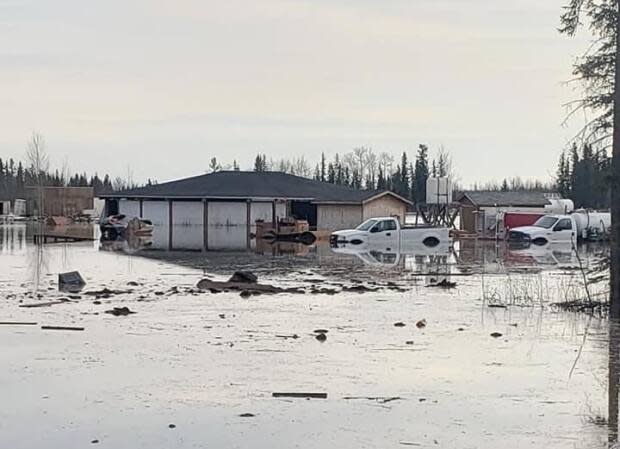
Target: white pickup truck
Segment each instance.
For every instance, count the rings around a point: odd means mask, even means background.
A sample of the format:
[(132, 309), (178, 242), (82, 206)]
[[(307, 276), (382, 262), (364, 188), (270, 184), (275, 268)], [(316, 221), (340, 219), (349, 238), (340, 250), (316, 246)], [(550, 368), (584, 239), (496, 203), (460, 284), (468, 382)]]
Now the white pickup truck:
[(392, 250), (399, 249), (408, 244), (415, 243), (419, 243), (427, 247), (435, 247), (449, 242), (449, 229), (445, 227), (427, 226), (403, 226), (398, 219), (391, 217), (379, 217), (367, 220), (354, 229), (337, 231), (331, 234), (330, 239), (330, 245), (334, 248), (344, 245), (379, 247)]
[(593, 213), (592, 212), (578, 212), (568, 215), (546, 215), (537, 220), (532, 226), (525, 226), (512, 228), (508, 233), (508, 243), (526, 246), (530, 244), (541, 245), (545, 245), (549, 243), (564, 242), (576, 243), (578, 239), (599, 239), (604, 238), (608, 234), (611, 223), (611, 218), (609, 213), (605, 212), (597, 212)]

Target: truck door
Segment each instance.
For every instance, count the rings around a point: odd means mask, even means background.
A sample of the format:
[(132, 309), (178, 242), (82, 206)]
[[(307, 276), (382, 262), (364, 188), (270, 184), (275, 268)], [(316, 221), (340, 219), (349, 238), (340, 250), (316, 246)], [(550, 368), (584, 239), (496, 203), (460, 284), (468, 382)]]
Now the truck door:
[(389, 220), (380, 220), (370, 231), (369, 242), (372, 249), (383, 251), (387, 251), (396, 250), (398, 246), (399, 231), (395, 220), (391, 219)]
[(573, 229), (573, 225), (572, 221), (568, 218), (561, 218), (555, 225), (551, 237), (551, 241), (556, 242), (570, 242), (575, 238), (575, 234)]

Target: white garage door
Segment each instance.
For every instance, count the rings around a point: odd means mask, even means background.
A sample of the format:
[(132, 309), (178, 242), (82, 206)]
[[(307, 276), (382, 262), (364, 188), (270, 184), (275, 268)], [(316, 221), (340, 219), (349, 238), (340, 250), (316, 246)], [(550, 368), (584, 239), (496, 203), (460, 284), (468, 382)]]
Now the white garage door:
[(123, 214), (129, 217), (136, 217), (140, 216), (140, 206), (139, 201), (121, 199), (119, 202), (119, 214)]

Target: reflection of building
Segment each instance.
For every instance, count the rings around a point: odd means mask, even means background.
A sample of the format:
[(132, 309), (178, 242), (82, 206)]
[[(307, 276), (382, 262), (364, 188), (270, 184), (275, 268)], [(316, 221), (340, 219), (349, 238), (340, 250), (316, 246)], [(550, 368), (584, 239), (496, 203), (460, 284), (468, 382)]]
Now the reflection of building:
[(26, 201), (22, 199), (16, 199), (12, 201), (8, 200), (0, 200), (0, 216), (14, 215), (20, 217), (26, 215)]
[[(41, 187), (40, 193), (38, 187), (29, 186), (25, 188), (26, 198), (27, 201), (26, 208), (28, 215), (59, 216), (63, 216), (67, 217), (79, 215), (85, 210), (89, 209), (93, 209), (94, 197), (94, 191), (92, 187)], [(42, 195), (43, 207), (41, 211), (40, 199)]]
[(151, 220), (156, 227), (165, 228), (165, 236), (160, 231), (155, 237), (155, 247), (161, 247), (161, 241), (166, 241), (169, 249), (229, 249), (249, 247), (256, 220), (262, 220), (273, 223), (284, 217), (292, 217), (307, 220), (312, 229), (330, 230), (354, 227), (368, 217), (398, 215), (402, 220), (411, 202), (393, 193), (385, 191), (362, 191), (276, 172), (223, 171), (210, 174), (154, 185), (110, 195), (101, 195), (106, 201), (106, 211), (107, 215), (119, 213), (131, 216), (139, 216)]

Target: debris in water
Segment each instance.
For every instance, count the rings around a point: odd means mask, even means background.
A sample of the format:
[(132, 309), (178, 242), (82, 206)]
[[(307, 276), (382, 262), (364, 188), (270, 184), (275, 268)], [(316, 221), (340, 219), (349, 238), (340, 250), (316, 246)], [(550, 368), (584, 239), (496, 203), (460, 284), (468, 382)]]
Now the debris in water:
[(95, 439), (91, 441), (91, 444), (98, 444), (99, 442), (99, 440), (97, 439)]
[(127, 282), (127, 285), (130, 286), (139, 286), (140, 284), (138, 282), (134, 281), (131, 281)]
[(504, 335), (498, 332), (493, 332), (495, 333), (491, 333), (490, 336), (494, 338), (499, 338), (503, 336)]
[(406, 324), (402, 322), (398, 322), (393, 325), (396, 327), (405, 327), (406, 325)]
[(416, 323), (416, 327), (419, 329), (425, 328), (427, 326), (427, 322), (426, 319), (422, 319)]
[(316, 399), (327, 399), (328, 396), (327, 393), (273, 393), (271, 397), (278, 398), (295, 398)]
[(106, 288), (102, 288), (104, 289), (99, 290), (83, 292), (83, 295), (101, 297), (109, 297), (114, 295), (127, 294), (133, 293), (133, 291), (131, 290), (113, 290)]
[(357, 285), (353, 286), (347, 286), (343, 287), (342, 291), (353, 292), (362, 293), (373, 292), (379, 289), (374, 288), (371, 288), (364, 285)]
[(176, 425), (174, 424), (169, 424), (168, 427), (170, 429), (175, 429), (176, 427)]
[(240, 414), (239, 417), (244, 418), (251, 418), (255, 417), (255, 415), (251, 413), (243, 413), (245, 414)]
[(323, 329), (318, 329), (313, 331), (315, 332), (313, 333), (320, 334), (326, 334), (330, 331)]
[(375, 401), (384, 404), (396, 401), (404, 400), (400, 397), (345, 397), (342, 399), (347, 400), (364, 400)]
[(104, 312), (115, 316), (126, 316), (128, 315), (138, 313), (133, 311), (132, 311), (127, 307), (122, 307), (118, 308), (116, 307), (111, 310), (108, 310)]
[(296, 334), (292, 334), (294, 335), (276, 335), (277, 338), (290, 339), (296, 339), (301, 338)]
[(506, 309), (507, 307), (507, 305), (501, 304), (488, 304), (488, 307), (491, 308), (499, 308)]
[(410, 340), (411, 341), (407, 341), (406, 344), (409, 345), (414, 345), (414, 341)]
[(243, 283), (256, 284), (258, 281), (258, 277), (254, 273), (247, 271), (236, 271), (233, 275), (228, 282), (231, 283)]
[(445, 278), (440, 281), (434, 281), (436, 282), (431, 281), (431, 283), (426, 287), (433, 287), (449, 289), (455, 288), (458, 284), (455, 282), (450, 281), (446, 278)]
[(0, 325), (15, 326), (23, 326), (36, 325), (39, 323), (33, 322), (0, 322)]
[(74, 271), (72, 272), (62, 273), (58, 275), (58, 287), (60, 291), (73, 292), (78, 292), (83, 289), (86, 283), (78, 271)]
[(58, 300), (38, 303), (24, 304), (20, 304), (19, 307), (22, 308), (30, 308), (49, 307), (55, 305), (63, 304), (71, 301), (68, 300), (70, 299), (60, 299)]
[(266, 294), (289, 293), (304, 293), (306, 292), (299, 288), (281, 288), (266, 284), (251, 284), (247, 282), (224, 282), (212, 281), (208, 279), (203, 279), (197, 283), (197, 288), (204, 291), (208, 290), (212, 293), (229, 292), (234, 291), (242, 292), (248, 290), (252, 292), (252, 294)]
[(327, 339), (327, 335), (323, 333), (319, 333), (321, 334), (316, 335), (315, 339), (321, 342), (325, 342)]
[(41, 326), (42, 331), (43, 330), (57, 330), (78, 331), (84, 331), (85, 329), (84, 327), (80, 327), (62, 326)]

